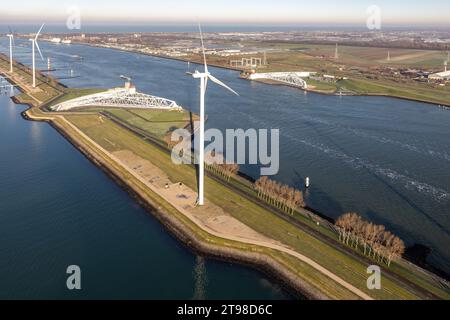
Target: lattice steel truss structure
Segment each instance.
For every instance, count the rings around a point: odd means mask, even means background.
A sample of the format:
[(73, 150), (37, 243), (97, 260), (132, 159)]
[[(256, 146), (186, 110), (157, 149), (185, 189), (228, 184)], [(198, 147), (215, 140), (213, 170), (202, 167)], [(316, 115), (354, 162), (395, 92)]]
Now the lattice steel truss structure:
[(257, 73), (251, 74), (249, 78), (252, 80), (263, 79), (268, 79), (279, 82), (286, 83), (286, 84), (306, 90), (309, 87), (303, 77), (309, 77), (310, 72), (274, 72), (272, 73)]
[(104, 92), (85, 96), (67, 101), (54, 106), (51, 109), (55, 111), (67, 111), (75, 108), (88, 107), (101, 107), (124, 108), (153, 109), (172, 110), (181, 110), (182, 108), (174, 101), (154, 96), (136, 92), (134, 89), (114, 89)]
[(302, 88), (303, 89), (307, 89), (307, 84), (305, 80), (300, 77), (297, 73), (293, 72), (279, 72), (277, 73), (268, 73), (264, 74), (264, 78), (273, 80), (285, 83), (293, 86)]

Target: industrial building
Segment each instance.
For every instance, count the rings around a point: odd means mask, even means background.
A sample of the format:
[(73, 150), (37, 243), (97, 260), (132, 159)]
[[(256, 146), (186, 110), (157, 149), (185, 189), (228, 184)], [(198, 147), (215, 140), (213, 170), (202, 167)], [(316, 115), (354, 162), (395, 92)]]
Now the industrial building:
[(431, 74), (427, 77), (431, 80), (450, 80), (450, 71), (445, 71), (437, 73), (433, 74)]

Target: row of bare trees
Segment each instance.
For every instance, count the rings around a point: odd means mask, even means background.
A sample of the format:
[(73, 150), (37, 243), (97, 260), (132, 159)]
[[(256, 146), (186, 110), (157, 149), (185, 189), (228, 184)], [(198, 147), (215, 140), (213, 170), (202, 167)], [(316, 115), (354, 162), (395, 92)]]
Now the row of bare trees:
[(365, 220), (355, 213), (346, 213), (336, 221), (336, 225), (339, 235), (339, 239), (344, 243), (357, 249), (362, 247), (364, 251), (364, 254), (385, 263), (390, 266), (393, 259), (397, 257), (401, 257), (404, 253), (405, 249), (405, 244), (401, 239), (390, 232), (386, 230), (385, 226), (371, 223)]
[(162, 140), (167, 144), (167, 148), (170, 149), (171, 149), (176, 146), (176, 145), (180, 143), (180, 141), (172, 141), (172, 136), (173, 132), (172, 131), (168, 131), (170, 132), (167, 132), (165, 136), (164, 136)]
[(205, 164), (206, 168), (215, 174), (221, 176), (228, 181), (230, 181), (231, 177), (236, 176), (239, 171), (239, 165), (232, 163), (234, 164), (229, 164), (225, 163), (221, 164), (214, 163), (210, 165), (209, 164)]
[[(205, 165), (206, 169), (215, 174), (222, 177), (228, 181), (234, 176), (238, 174), (240, 167), (238, 164), (232, 163), (227, 163), (223, 154), (213, 151), (205, 154)], [(168, 148), (171, 149), (181, 142), (177, 141), (172, 141), (171, 132), (170, 132), (163, 137), (163, 141), (166, 143)], [(178, 156), (183, 157), (183, 153)]]
[(302, 192), (286, 185), (281, 184), (273, 180), (270, 180), (268, 177), (264, 176), (257, 180), (254, 185), (259, 197), (270, 204), (275, 206), (291, 215), (299, 208), (304, 208), (305, 204)]
[(214, 151), (210, 151), (205, 154), (205, 165), (206, 169), (219, 176), (220, 176), (228, 181), (234, 176), (238, 174), (240, 168), (238, 164), (232, 163), (227, 163), (225, 156), (221, 153)]

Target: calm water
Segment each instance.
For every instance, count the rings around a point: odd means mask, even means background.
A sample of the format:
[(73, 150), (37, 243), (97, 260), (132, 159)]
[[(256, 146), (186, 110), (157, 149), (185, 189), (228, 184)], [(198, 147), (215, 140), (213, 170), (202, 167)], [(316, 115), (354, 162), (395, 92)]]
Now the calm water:
[[(195, 256), (170, 236), (152, 216), (141, 208), (120, 188), (87, 160), (48, 124), (24, 121), (20, 116), (23, 106), (16, 106), (6, 95), (0, 95), (0, 236), (0, 299), (19, 299), (47, 298), (56, 299), (87, 298), (186, 299), (197, 298), (220, 299), (280, 299), (289, 297), (259, 273), (243, 267), (206, 260)], [(82, 272), (82, 291), (74, 293), (66, 289), (66, 268), (72, 264), (80, 265)]]
[[(306, 94), (299, 90), (286, 87), (277, 87), (240, 80), (236, 72), (212, 68), (215, 75), (225, 81), (240, 93), (242, 97), (234, 97), (212, 85), (208, 89), (207, 113), (209, 117), (207, 126), (221, 129), (232, 128), (279, 128), (281, 132), (281, 169), (277, 179), (300, 188), (306, 176), (311, 177), (312, 187), (307, 194), (308, 204), (334, 218), (348, 211), (356, 211), (374, 222), (385, 224), (388, 228), (402, 237), (408, 245), (419, 243), (430, 247), (433, 251), (428, 261), (449, 272), (450, 268), (450, 136), (450, 112), (426, 104), (381, 97), (341, 97)], [(198, 104), (198, 84), (184, 74), (188, 66), (184, 63), (111, 50), (74, 45), (66, 46), (42, 43), (44, 54), (53, 58), (58, 77), (67, 78), (70, 68), (81, 77), (63, 80), (67, 85), (75, 87), (110, 87), (122, 85), (121, 74), (132, 75), (139, 90), (173, 99), (186, 108), (196, 111)], [(29, 65), (30, 56), (28, 47), (18, 47), (18, 58)], [(258, 177), (258, 167), (248, 166), (243, 170), (254, 177)], [(3, 52), (7, 48), (3, 42)]]

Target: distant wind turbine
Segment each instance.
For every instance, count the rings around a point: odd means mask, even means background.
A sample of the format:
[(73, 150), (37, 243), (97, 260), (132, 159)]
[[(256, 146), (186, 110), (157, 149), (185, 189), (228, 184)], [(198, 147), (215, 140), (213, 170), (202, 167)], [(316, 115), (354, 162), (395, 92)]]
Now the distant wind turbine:
[(7, 34), (7, 37), (9, 37), (10, 53), (10, 73), (14, 72), (13, 71), (13, 54), (14, 36), (14, 32), (8, 26), (9, 32), (9, 34)]
[(32, 61), (33, 81), (33, 88), (36, 88), (36, 74), (35, 55), (35, 49), (36, 47), (38, 51), (42, 60), (44, 60), (44, 58), (41, 51), (37, 41), (38, 37), (44, 26), (44, 24), (42, 24), (34, 39), (30, 39), (30, 40), (32, 43)]
[(199, 143), (200, 141), (199, 150), (199, 156), (198, 160), (199, 170), (199, 182), (198, 201), (198, 205), (203, 206), (204, 204), (204, 140), (205, 132), (204, 134), (205, 116), (205, 97), (207, 86), (208, 79), (220, 86), (221, 86), (239, 97), (239, 94), (219, 80), (212, 75), (208, 70), (207, 64), (202, 30), (199, 23), (199, 29), (201, 40), (204, 64), (204, 72), (202, 73), (196, 70), (192, 76), (197, 79), (200, 79), (200, 114)]

